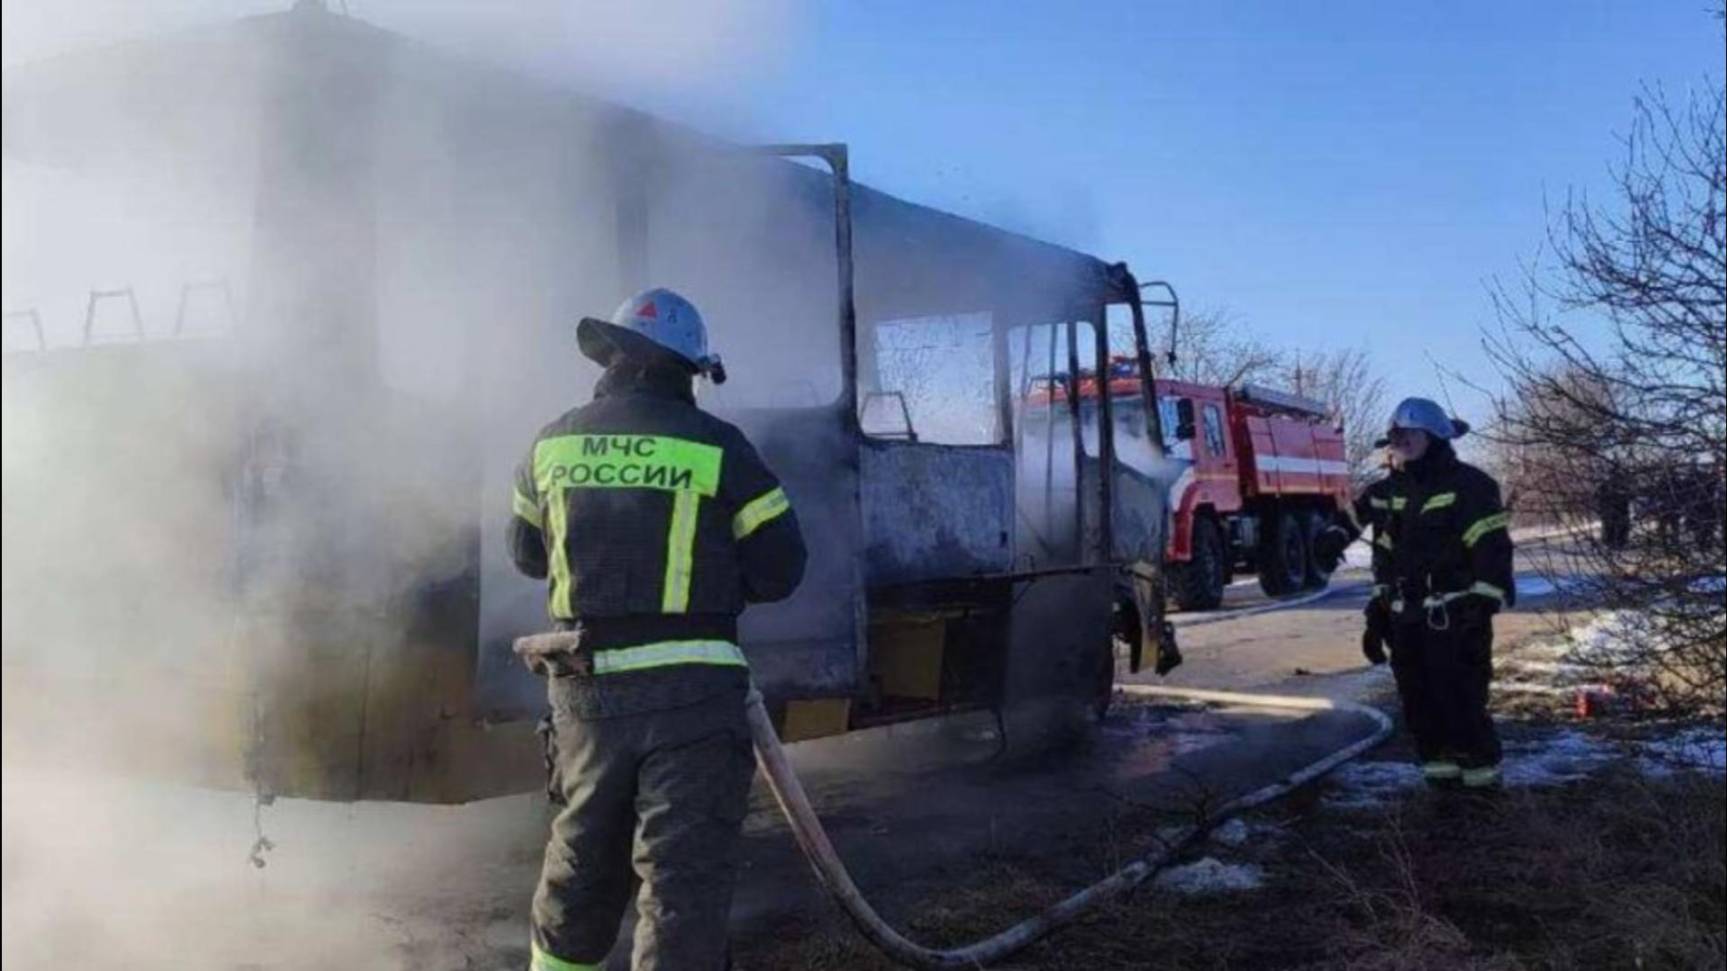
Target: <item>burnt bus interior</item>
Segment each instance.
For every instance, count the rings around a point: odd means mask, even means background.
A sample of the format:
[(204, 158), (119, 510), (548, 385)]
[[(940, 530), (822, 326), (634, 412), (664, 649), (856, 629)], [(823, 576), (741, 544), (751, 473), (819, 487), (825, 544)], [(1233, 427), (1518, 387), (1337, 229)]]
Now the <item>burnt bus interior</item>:
[[(1125, 267), (901, 200), (850, 181), (844, 146), (735, 147), (641, 114), (440, 54), (352, 19), (311, 8), (24, 66), (6, 73), (4, 155), (31, 233), (18, 272), (7, 266), (6, 432), (41, 448), (8, 447), (6, 664), (7, 718), (54, 720), (65, 698), (121, 684), (154, 700), (126, 723), (130, 769), (314, 798), (454, 802), (538, 786), (542, 686), (511, 656), (511, 640), (544, 626), (543, 587), (514, 573), (502, 548), (512, 469), (540, 424), (586, 399), (597, 370), (576, 352), (573, 323), (650, 284), (674, 287), (701, 307), (732, 380), (699, 392), (703, 405), (741, 426), (782, 478), (812, 549), (806, 581), (792, 599), (746, 612), (741, 635), (757, 681), (791, 741), (968, 708), (996, 710), (1008, 729), (1083, 718), (1107, 703), (1116, 634), (1132, 635), (1135, 664), (1159, 617), (1166, 486), (1156, 408), (1127, 423), (1037, 390), (1131, 353), (1150, 400), (1151, 361), (1139, 285)], [(133, 537), (106, 554), (98, 598), (85, 560), (13, 562), (15, 551), (106, 544)], [(41, 320), (86, 304), (82, 341), (44, 338)], [(133, 632), (124, 639), (79, 636), (103, 628)], [(112, 495), (113, 464), (132, 487)]]

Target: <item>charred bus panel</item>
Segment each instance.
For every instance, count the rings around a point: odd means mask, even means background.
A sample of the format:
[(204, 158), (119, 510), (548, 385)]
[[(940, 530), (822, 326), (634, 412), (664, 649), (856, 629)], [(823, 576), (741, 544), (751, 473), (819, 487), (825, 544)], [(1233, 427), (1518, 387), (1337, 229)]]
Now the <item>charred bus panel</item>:
[[(147, 555), (116, 565), (129, 597), (187, 605), (178, 624), (149, 632), (168, 657), (85, 640), (78, 626), (94, 617), (70, 599), (34, 599), (24, 620), (8, 592), (7, 717), (54, 718), (51, 702), (123, 684), (173, 700), (173, 725), (144, 724), (137, 747), (200, 751), (178, 775), (318, 798), (456, 801), (536, 786), (540, 766), (529, 719), (543, 708), (541, 688), (508, 654), (509, 640), (543, 625), (543, 590), (509, 570), (501, 536), (510, 473), (538, 424), (585, 397), (596, 371), (576, 354), (569, 322), (650, 281), (678, 287), (703, 307), (735, 378), (703, 403), (744, 428), (781, 476), (810, 534), (810, 575), (792, 600), (746, 612), (741, 633), (754, 672), (790, 733), (812, 735), (949, 711), (996, 708), (1013, 731), (1094, 709), (1106, 699), (1124, 592), (1158, 579), (1125, 575), (1123, 551), (1162, 540), (1163, 519), (1129, 497), (1157, 474), (1119, 461), (1111, 421), (1059, 441), (1030, 434), (1027, 340), (1053, 347), (1072, 369), (1107, 357), (1120, 329), (1099, 327), (1110, 306), (1130, 310), (1127, 341), (1145, 342), (1136, 286), (1125, 269), (850, 184), (843, 149), (816, 147), (808, 165), (719, 144), (651, 118), (443, 58), (376, 29), (312, 10), (30, 66), (6, 75), (7, 162), (76, 174), (69, 184), (157, 185), (177, 166), (218, 175), (251, 215), (211, 232), (246, 257), (229, 275), (242, 309), (227, 339), (8, 356), (7, 416), (20, 407), (66, 438), (55, 475), (101, 479), (111, 437), (158, 443), (137, 465), (180, 487), (196, 550), (157, 548), (197, 562), (195, 597), (167, 586)], [(884, 333), (929, 335), (954, 323), (976, 338), (968, 403), (983, 417), (962, 445), (864, 427), (871, 400), (917, 395), (921, 375), (884, 359)], [(7, 508), (33, 495), (34, 455), (14, 451), (8, 425)], [(68, 521), (62, 544), (101, 546), (108, 517)], [(147, 242), (167, 226), (153, 222), (114, 262), (154, 273)], [(163, 504), (131, 493), (107, 503), (115, 516), (161, 517)], [(74, 589), (81, 573), (38, 570), (41, 590)], [(61, 649), (88, 650), (76, 672), (41, 662)], [(152, 124), (137, 124), (132, 105), (180, 106)], [(43, 265), (76, 266), (76, 248), (43, 253)], [(111, 392), (107, 402), (73, 401), (91, 381)], [(43, 702), (15, 708), (15, 686)], [(169, 403), (164, 409), (125, 408), (123, 400)]]

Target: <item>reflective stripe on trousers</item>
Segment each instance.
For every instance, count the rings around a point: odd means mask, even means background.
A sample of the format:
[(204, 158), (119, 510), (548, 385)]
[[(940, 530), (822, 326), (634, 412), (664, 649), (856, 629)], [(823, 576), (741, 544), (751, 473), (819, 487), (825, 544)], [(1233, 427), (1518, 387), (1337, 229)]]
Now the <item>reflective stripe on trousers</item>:
[(529, 971), (599, 971), (599, 964), (568, 961), (554, 956), (543, 950), (536, 944), (531, 944), (531, 960)]

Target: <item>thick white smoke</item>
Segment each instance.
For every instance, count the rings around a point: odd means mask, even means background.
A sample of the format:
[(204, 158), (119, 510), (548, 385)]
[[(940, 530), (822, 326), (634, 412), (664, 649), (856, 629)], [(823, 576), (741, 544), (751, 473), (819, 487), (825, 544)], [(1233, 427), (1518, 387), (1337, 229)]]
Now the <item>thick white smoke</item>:
[[(699, 104), (704, 92), (758, 81), (792, 22), (783, 4), (347, 4), (350, 10), (419, 39), (387, 38), (331, 12), (233, 24), (228, 3), (5, 4), (4, 307), (7, 317), (4, 383), (4, 962), (17, 969), (99, 961), (142, 967), (455, 967), (520, 951), (545, 809), (532, 795), (455, 808), (282, 799), (262, 811), (265, 869), (246, 862), (257, 835), (248, 777), (262, 764), (268, 787), (332, 798), (464, 799), (447, 763), (476, 764), (472, 747), (502, 744), (472, 723), (473, 654), (426, 649), (423, 640), (473, 643), (473, 620), (439, 614), (492, 578), (536, 602), (536, 585), (494, 570), (511, 469), (541, 423), (585, 399), (596, 371), (575, 351), (574, 320), (608, 313), (629, 287), (604, 149), (619, 132), (616, 111), (567, 108), (573, 90)], [(708, 309), (732, 373), (734, 405), (838, 393), (837, 348), (766, 336), (810, 318), (833, 321), (831, 271), (764, 301), (753, 282), (674, 246), (656, 248), (646, 268)], [(740, 253), (788, 221), (782, 182), (693, 168), (644, 214), (657, 236), (675, 241), (678, 218), (734, 229)], [(306, 50), (270, 40), (300, 17), (318, 17), (339, 42)], [(381, 59), (345, 60), (348, 41)]]

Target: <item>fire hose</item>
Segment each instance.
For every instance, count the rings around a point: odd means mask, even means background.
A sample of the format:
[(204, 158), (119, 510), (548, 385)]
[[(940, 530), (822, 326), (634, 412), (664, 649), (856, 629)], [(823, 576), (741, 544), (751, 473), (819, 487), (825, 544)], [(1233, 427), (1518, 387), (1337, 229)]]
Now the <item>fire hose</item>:
[(1158, 848), (1042, 912), (988, 938), (958, 948), (936, 949), (915, 943), (884, 921), (862, 894), (836, 852), (788, 760), (759, 692), (752, 685), (745, 710), (761, 768), (796, 840), (822, 883), (870, 942), (890, 958), (906, 966), (921, 969), (974, 968), (999, 961), (1069, 923), (1091, 909), (1133, 890), (1225, 819), (1268, 802), (1313, 781), (1384, 740), (1392, 731), (1391, 719), (1378, 709), (1351, 702), (1312, 697), (1267, 695), (1131, 684), (1118, 687), (1128, 696), (1306, 711), (1340, 711), (1363, 715), (1375, 724), (1372, 732), (1281, 779), (1220, 805), (1197, 824), (1186, 826)]

